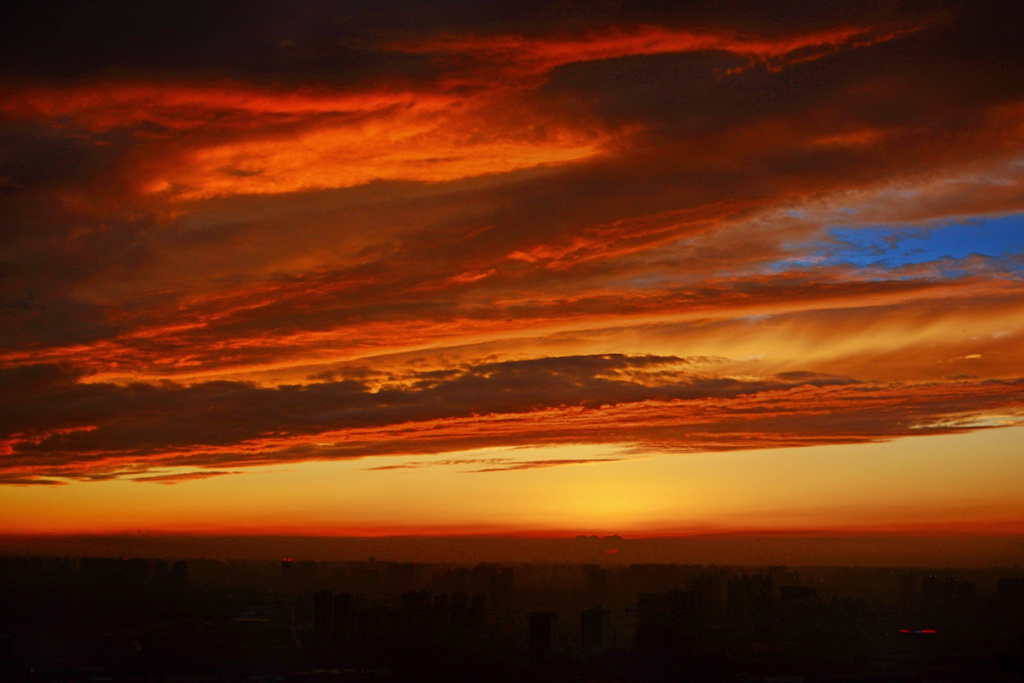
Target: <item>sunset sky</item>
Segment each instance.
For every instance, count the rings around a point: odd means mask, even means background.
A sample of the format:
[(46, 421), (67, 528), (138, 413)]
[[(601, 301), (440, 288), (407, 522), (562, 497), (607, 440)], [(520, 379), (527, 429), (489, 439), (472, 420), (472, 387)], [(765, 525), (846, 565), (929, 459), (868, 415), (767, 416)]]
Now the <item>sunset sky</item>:
[(1020, 7), (1001, 13), (969, 3), (708, 3), (658, 10), (649, 3), (279, 3), (37, 3), (4, 23), (0, 109), (0, 534), (153, 533), (664, 535), (712, 533), (1024, 535), (1024, 56)]

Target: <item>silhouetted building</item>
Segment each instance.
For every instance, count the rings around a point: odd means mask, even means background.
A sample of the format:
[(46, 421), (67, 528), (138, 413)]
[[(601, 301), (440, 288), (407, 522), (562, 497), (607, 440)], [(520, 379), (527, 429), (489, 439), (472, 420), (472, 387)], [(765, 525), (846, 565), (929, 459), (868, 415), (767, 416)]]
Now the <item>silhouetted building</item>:
[(416, 568), (414, 564), (408, 563), (392, 563), (385, 565), (386, 580), (385, 580), (388, 590), (395, 593), (400, 593), (411, 591), (415, 585)]
[(340, 593), (334, 596), (334, 639), (336, 643), (342, 644), (346, 643), (354, 627), (354, 601), (352, 593)]
[(329, 590), (321, 590), (314, 595), (314, 618), (313, 622), (314, 642), (317, 646), (326, 646), (330, 644), (335, 628), (335, 605), (334, 596)]
[(491, 564), (478, 564), (472, 568), (472, 593), (490, 594), (495, 584), (498, 570), (498, 566)]
[(609, 586), (609, 573), (606, 569), (595, 566), (587, 566), (585, 570), (587, 593), (587, 598), (595, 602), (607, 602)]
[(699, 625), (699, 616), (697, 594), (693, 591), (676, 591), (665, 593), (644, 593), (639, 595), (636, 608), (637, 620), (635, 637), (637, 650), (650, 657), (659, 658), (670, 658), (692, 650)]
[(585, 654), (597, 654), (610, 648), (613, 644), (612, 639), (611, 612), (605, 607), (596, 607), (591, 609), (583, 611), (580, 616), (581, 626), (581, 639), (582, 649)]
[(351, 588), (356, 592), (361, 593), (375, 593), (379, 591), (380, 587), (380, 573), (377, 562), (372, 558), (367, 562), (363, 563), (359, 563), (352, 567), (349, 576)]
[(997, 591), (1000, 600), (1018, 607), (1024, 607), (1024, 577), (1005, 577), (999, 579), (997, 583)]
[(119, 576), (122, 581), (138, 583), (142, 582), (147, 578), (149, 571), (149, 560), (137, 558), (132, 559), (124, 558), (119, 562)]
[(557, 647), (558, 643), (557, 620), (557, 614), (553, 612), (532, 612), (529, 617), (529, 653), (532, 660), (542, 660), (549, 652)]
[(514, 591), (515, 587), (514, 576), (514, 570), (510, 567), (502, 567), (493, 579), (491, 590), (492, 602), (496, 608), (507, 609), (511, 608), (514, 598)]

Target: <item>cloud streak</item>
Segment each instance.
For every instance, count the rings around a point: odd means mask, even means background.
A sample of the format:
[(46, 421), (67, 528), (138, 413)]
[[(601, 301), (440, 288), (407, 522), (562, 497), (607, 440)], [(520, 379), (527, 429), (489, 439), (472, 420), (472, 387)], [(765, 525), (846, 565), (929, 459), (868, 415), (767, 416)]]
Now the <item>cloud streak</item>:
[[(11, 479), (140, 475), (164, 466), (217, 467), (277, 463), (306, 458), (343, 458), (550, 443), (630, 444), (658, 451), (722, 450), (875, 441), (916, 434), (943, 433), (985, 425), (1014, 424), (1021, 420), (1020, 381), (951, 380), (940, 383), (880, 384), (804, 371), (792, 371), (761, 379), (729, 377), (694, 371), (692, 361), (676, 357), (601, 355), (491, 362), (447, 372), (427, 371), (389, 378), (372, 390), (367, 382), (340, 380), (263, 389), (248, 383), (216, 381), (190, 385), (54, 384), (60, 372), (52, 368), (18, 369), (24, 392), (4, 405), (3, 441), (5, 474)], [(480, 463), (479, 471), (513, 470), (579, 463), (567, 460)], [(437, 464), (468, 464), (461, 460), (442, 459)]]

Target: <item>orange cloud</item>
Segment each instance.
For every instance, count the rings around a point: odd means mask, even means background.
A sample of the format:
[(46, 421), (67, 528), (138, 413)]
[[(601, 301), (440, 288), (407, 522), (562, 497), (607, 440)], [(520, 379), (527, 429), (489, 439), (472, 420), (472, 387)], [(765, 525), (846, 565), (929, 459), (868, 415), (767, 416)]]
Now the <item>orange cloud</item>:
[(150, 192), (170, 191), (176, 199), (196, 199), (221, 195), (282, 193), (355, 186), (377, 180), (403, 180), (438, 182), (578, 161), (596, 156), (607, 142), (607, 137), (569, 130), (548, 129), (539, 137), (529, 128), (520, 131), (489, 130), (456, 114), (422, 114), (398, 110), (377, 118), (339, 127), (330, 127), (276, 139), (260, 139), (204, 148), (179, 161), (179, 166), (162, 171), (145, 189)]
[(62, 88), (35, 88), (8, 93), (1, 101), (0, 116), (13, 120), (70, 119), (94, 135), (119, 128), (136, 129), (136, 139), (151, 150), (133, 163), (134, 186), (144, 193), (166, 194), (181, 201), (235, 194), (271, 194), (360, 185), (375, 180), (408, 180), (436, 182), (576, 161), (597, 155), (610, 140), (609, 134), (593, 130), (575, 130), (552, 120), (512, 121), (480, 110), (489, 103), (440, 93), (401, 91), (332, 92), (321, 89), (271, 90), (230, 82), (219, 84), (171, 84), (124, 82)]
[[(261, 88), (240, 82), (202, 83), (102, 82), (65, 88), (35, 87), (8, 91), (0, 101), (0, 117), (17, 120), (69, 119), (94, 134), (121, 128), (134, 128), (136, 139), (150, 147), (130, 171), (135, 187), (145, 193), (167, 194), (175, 199), (190, 200), (236, 194), (274, 194), (353, 186), (379, 180), (445, 181), (584, 160), (598, 156), (611, 145), (617, 135), (589, 121), (585, 127), (568, 125), (508, 99), (508, 88), (531, 90), (535, 85), (520, 81), (528, 74), (546, 72), (558, 65), (627, 56), (716, 50), (760, 60), (807, 59), (840, 48), (867, 45), (895, 37), (867, 27), (847, 27), (774, 39), (647, 26), (576, 38), (443, 37), (390, 45), (391, 50), (467, 55), (511, 63), (512, 80), (502, 80), (489, 73), (487, 87), (468, 96), (426, 86), (419, 89), (333, 91), (325, 87)], [(173, 148), (161, 142), (175, 138)]]

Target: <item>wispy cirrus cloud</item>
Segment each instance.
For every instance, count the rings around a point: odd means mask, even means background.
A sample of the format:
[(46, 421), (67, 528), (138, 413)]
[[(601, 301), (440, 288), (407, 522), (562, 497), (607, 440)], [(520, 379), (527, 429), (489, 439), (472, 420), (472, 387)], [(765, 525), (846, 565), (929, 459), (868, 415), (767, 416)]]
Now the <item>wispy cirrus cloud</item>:
[(465, 472), (474, 473), (500, 472), (547, 468), (624, 461), (632, 458), (612, 457), (589, 458), (583, 459), (559, 459), (527, 460), (509, 457), (505, 458), (437, 458), (429, 460), (409, 461), (398, 464), (382, 465), (366, 468), (371, 471), (382, 471), (408, 469), (418, 469), (426, 467), (439, 467), (452, 466), (463, 467)]
[(242, 473), (238, 471), (220, 470), (196, 470), (188, 472), (159, 474), (154, 474), (147, 476), (133, 477), (131, 481), (171, 485), (186, 481), (190, 481), (228, 475), (238, 474)]

